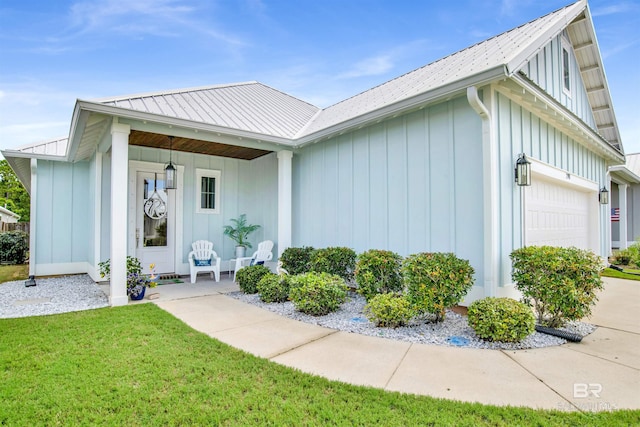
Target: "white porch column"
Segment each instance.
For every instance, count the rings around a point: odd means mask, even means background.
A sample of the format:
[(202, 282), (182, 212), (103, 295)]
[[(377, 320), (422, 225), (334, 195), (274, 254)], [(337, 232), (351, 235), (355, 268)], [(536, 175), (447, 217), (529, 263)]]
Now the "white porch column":
[(110, 305), (115, 306), (127, 305), (128, 301), (126, 287), (127, 223), (128, 201), (128, 139), (131, 126), (120, 124), (114, 121), (111, 128), (112, 139), (111, 152), (111, 213), (110, 217), (111, 229), (110, 284)]
[(30, 223), (29, 246), (29, 276), (37, 276), (36, 267), (36, 252), (37, 248), (36, 244), (37, 224), (37, 205), (38, 191), (37, 168), (38, 159), (30, 159), (31, 172), (30, 210)]
[(618, 184), (619, 204), (619, 227), (620, 245), (620, 249), (626, 249), (628, 246), (627, 223), (627, 184)]
[(278, 163), (278, 255), (280, 256), (286, 248), (290, 247), (292, 243), (292, 161), (293, 153), (290, 151), (280, 151), (277, 153)]

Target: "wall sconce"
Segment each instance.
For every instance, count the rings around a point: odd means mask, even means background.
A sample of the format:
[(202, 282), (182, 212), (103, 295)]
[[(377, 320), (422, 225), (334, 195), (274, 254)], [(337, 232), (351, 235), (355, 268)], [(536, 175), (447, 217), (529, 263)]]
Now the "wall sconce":
[(524, 153), (521, 153), (518, 158), (516, 162), (515, 175), (515, 181), (518, 186), (531, 186), (531, 163), (526, 157)]
[(165, 189), (177, 189), (177, 182), (176, 169), (172, 162), (172, 148), (173, 136), (169, 136), (170, 146), (170, 159), (169, 163), (165, 166)]
[(605, 205), (609, 203), (609, 191), (603, 186), (600, 190), (599, 194), (599, 198), (600, 204)]

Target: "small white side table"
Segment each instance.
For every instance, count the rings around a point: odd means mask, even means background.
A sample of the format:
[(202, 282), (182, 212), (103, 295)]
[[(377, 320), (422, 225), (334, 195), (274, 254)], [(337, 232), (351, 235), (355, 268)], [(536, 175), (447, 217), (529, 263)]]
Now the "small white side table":
[(233, 274), (233, 280), (235, 283), (236, 279), (236, 275), (237, 271), (243, 267), (244, 267), (249, 265), (251, 260), (252, 260), (252, 257), (243, 257), (239, 258), (234, 258), (229, 260), (230, 264), (228, 265), (234, 265)]

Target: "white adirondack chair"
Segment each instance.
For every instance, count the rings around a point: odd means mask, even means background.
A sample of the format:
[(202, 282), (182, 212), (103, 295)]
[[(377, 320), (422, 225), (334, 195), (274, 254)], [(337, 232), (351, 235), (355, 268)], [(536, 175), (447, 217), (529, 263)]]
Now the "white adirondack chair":
[(188, 254), (188, 259), (190, 267), (190, 282), (195, 284), (198, 272), (210, 272), (213, 279), (215, 273), (215, 281), (219, 283), (220, 277), (220, 269), (221, 259), (213, 249), (213, 243), (205, 240), (199, 240), (192, 243), (192, 251)]
[(238, 258), (236, 261), (233, 280), (235, 281), (235, 278), (238, 271), (244, 267), (251, 265), (263, 264), (273, 258), (273, 254), (272, 252), (274, 244), (271, 240), (266, 240), (258, 244), (258, 248), (256, 252), (255, 251), (251, 257)]

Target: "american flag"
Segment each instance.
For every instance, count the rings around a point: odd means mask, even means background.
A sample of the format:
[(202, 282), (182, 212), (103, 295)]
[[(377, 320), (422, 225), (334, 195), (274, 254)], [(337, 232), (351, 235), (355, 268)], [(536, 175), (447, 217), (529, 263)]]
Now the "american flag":
[(611, 221), (620, 221), (619, 208), (611, 208)]

